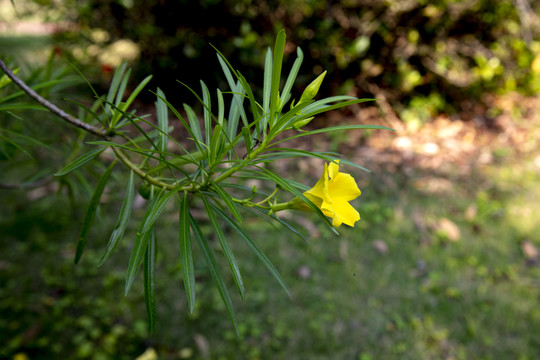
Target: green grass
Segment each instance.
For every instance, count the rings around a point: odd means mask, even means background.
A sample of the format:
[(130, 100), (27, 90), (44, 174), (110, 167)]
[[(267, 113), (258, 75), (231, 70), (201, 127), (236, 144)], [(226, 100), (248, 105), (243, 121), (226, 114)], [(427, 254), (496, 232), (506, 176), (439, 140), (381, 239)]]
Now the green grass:
[[(539, 205), (538, 172), (525, 161), (514, 162), (509, 159), (505, 163), (484, 168), (469, 176), (454, 181), (451, 191), (436, 195), (417, 190), (403, 177), (391, 175), (396, 186), (383, 186), (380, 177), (388, 174), (361, 175), (367, 184), (356, 204), (364, 220), (355, 229), (343, 228), (340, 238), (321, 226), (307, 244), (293, 234), (274, 229), (270, 224), (246, 219), (245, 224), (249, 232), (273, 261), (287, 282), (292, 295), (291, 301), (242, 241), (229, 233), (246, 284), (246, 300), (243, 304), (235, 291), (231, 277), (227, 276), (238, 318), (240, 337), (236, 336), (225, 309), (200, 257), (196, 253), (197, 299), (194, 314), (188, 314), (178, 260), (177, 226), (175, 216), (164, 218), (158, 229), (158, 321), (154, 337), (147, 337), (142, 284), (138, 280), (127, 298), (123, 296), (124, 274), (131, 244), (122, 244), (123, 248), (103, 269), (95, 269), (116, 218), (115, 210), (106, 206), (96, 222), (103, 225), (92, 232), (87, 251), (78, 266), (73, 265), (74, 248), (84, 208), (73, 210), (62, 195), (53, 195), (25, 204), (20, 201), (22, 194), (2, 191), (0, 259), (0, 336), (3, 340), (0, 356), (9, 358), (21, 351), (33, 359), (55, 358), (60, 355), (78, 359), (127, 359), (136, 357), (150, 347), (155, 348), (160, 359), (177, 359), (190, 354), (192, 359), (245, 359), (534, 359), (540, 348), (539, 267), (526, 262), (520, 244), (528, 239), (538, 246), (536, 216)], [(441, 218), (449, 219), (460, 228), (459, 241), (452, 241), (436, 225)], [(388, 245), (388, 252), (383, 254), (372, 245), (376, 239)], [(466, 215), (470, 206), (477, 208), (476, 216)], [(309, 276), (300, 276), (301, 269), (309, 269)], [(134, 236), (135, 229), (129, 229), (128, 239)], [(209, 223), (204, 231), (212, 231)]]

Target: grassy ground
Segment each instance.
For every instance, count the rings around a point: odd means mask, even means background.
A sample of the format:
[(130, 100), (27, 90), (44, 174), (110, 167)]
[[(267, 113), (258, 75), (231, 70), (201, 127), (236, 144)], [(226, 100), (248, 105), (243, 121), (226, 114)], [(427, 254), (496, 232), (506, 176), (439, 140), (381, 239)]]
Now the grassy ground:
[(527, 155), (498, 149), (491, 161), (469, 167), (466, 173), (455, 169), (437, 173), (437, 180), (446, 186), (433, 186), (433, 171), (416, 165), (391, 171), (382, 168), (373, 174), (357, 174), (364, 194), (355, 202), (364, 220), (354, 229), (344, 229), (339, 237), (309, 221), (298, 219), (311, 240), (309, 245), (291, 233), (273, 228), (271, 224), (245, 219), (248, 230), (274, 262), (291, 288), (291, 301), (238, 239), (232, 238), (247, 286), (247, 299), (243, 304), (237, 295), (234, 299), (240, 326), (240, 337), (236, 336), (206, 270), (198, 260), (198, 301), (194, 314), (188, 315), (178, 265), (175, 217), (163, 221), (159, 227), (159, 318), (155, 336), (148, 337), (141, 286), (135, 287), (127, 298), (123, 296), (123, 272), (127, 263), (129, 243), (105, 268), (95, 269), (116, 216), (113, 208), (105, 208), (81, 265), (72, 265), (74, 246), (85, 204), (71, 204), (63, 194), (52, 194), (29, 201), (26, 193), (2, 190), (0, 261), (0, 332), (0, 359), (25, 354), (31, 359), (67, 357), (77, 359), (130, 359), (154, 348), (160, 359), (424, 359), (536, 359), (540, 350), (540, 312), (539, 308), (540, 272), (538, 265), (538, 211), (540, 206), (539, 169), (533, 148)]

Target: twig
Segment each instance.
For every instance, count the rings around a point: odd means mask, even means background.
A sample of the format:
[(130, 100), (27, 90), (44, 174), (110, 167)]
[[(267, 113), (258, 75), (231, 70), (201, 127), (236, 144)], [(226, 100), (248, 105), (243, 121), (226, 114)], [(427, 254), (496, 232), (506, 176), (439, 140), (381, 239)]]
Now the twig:
[(107, 139), (111, 137), (108, 135), (106, 130), (97, 128), (76, 118), (62, 110), (38, 94), (21, 80), (6, 66), (4, 62), (0, 59), (0, 67), (3, 72), (18, 86), (26, 93), (35, 100), (50, 111), (69, 123), (97, 136)]

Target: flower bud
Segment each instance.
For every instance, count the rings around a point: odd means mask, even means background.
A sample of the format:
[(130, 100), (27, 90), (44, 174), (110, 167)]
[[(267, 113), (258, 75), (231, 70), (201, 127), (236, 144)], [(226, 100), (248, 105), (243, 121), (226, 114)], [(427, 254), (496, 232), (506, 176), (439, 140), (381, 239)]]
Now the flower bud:
[(312, 100), (317, 94), (327, 71), (324, 71), (323, 73), (319, 75), (316, 79), (309, 84), (304, 91), (300, 99), (298, 104)]

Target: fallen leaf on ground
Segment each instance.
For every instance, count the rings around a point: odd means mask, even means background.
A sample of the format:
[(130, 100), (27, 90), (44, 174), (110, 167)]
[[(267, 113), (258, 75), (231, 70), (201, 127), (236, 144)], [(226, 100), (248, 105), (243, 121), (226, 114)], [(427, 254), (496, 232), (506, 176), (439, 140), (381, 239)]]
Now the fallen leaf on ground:
[(539, 255), (539, 252), (535, 245), (531, 242), (527, 240), (521, 244), (521, 248), (524, 255), (528, 260), (537, 260)]
[(388, 253), (389, 249), (387, 243), (382, 240), (375, 240), (373, 243), (373, 245), (377, 252), (383, 255), (385, 255)]
[(443, 218), (439, 220), (438, 228), (444, 232), (450, 241), (454, 242), (459, 240), (460, 236), (460, 230), (458, 226), (453, 222), (447, 218)]

